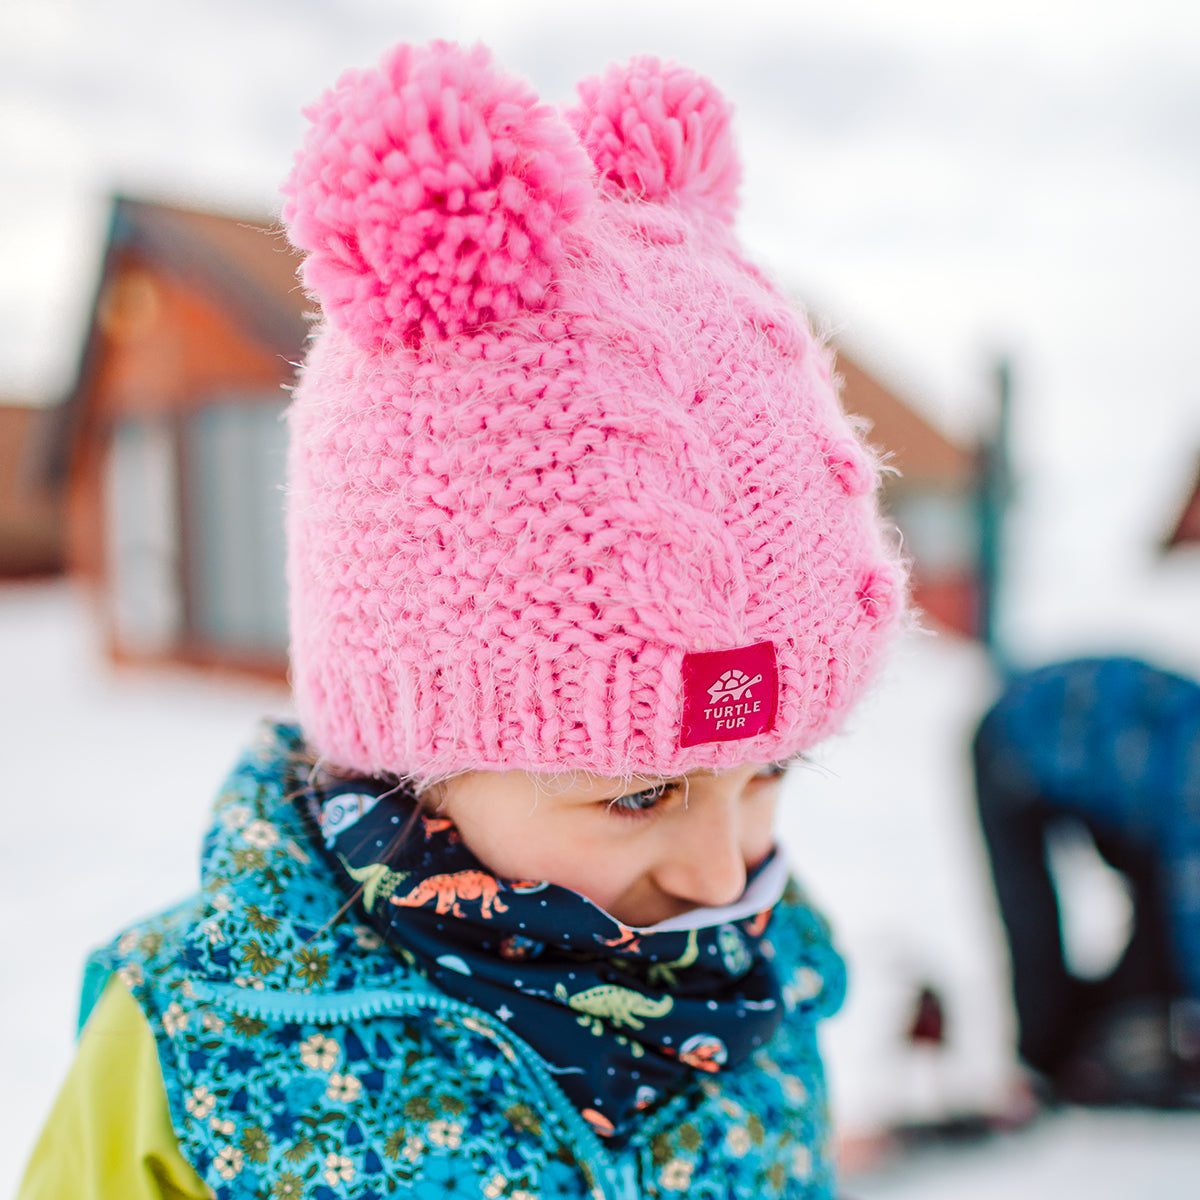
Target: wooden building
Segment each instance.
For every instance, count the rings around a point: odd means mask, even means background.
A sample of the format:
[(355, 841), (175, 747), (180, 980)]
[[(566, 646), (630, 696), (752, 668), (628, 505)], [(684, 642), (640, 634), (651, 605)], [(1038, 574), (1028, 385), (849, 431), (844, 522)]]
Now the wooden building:
[(939, 630), (969, 637), (979, 637), (983, 615), (980, 568), (979, 465), (977, 454), (953, 441), (861, 366), (849, 352), (837, 350), (837, 369), (843, 380), (842, 398), (846, 409), (869, 422), (868, 439), (895, 470), (883, 479), (883, 504), (902, 535), (904, 552), (912, 564), (912, 597), (915, 604)]
[[(114, 201), (98, 287), (75, 387), (57, 414), (46, 476), (65, 485), (67, 500), (66, 548), (69, 570), (95, 584), (110, 651), (117, 660), (185, 662), (283, 675), (287, 659), (282, 506), (285, 392), (307, 335), (306, 301), (296, 282), (297, 259), (278, 229), (262, 223), (121, 198)], [(837, 356), (847, 408), (871, 423), (871, 439), (900, 473), (887, 479), (885, 500), (904, 535), (906, 552), (915, 560), (915, 599), (939, 625), (965, 634), (976, 632), (977, 592), (971, 511), (972, 455), (946, 438), (843, 352)]]
[(64, 520), (61, 488), (50, 485), (38, 478), (37, 461), (44, 449), (43, 440), (49, 435), (47, 410), (19, 403), (0, 403), (0, 578), (8, 579), (48, 575), (59, 572), (63, 565)]
[(46, 475), (66, 482), (68, 569), (95, 584), (111, 654), (119, 660), (168, 660), (236, 667), (277, 675), (285, 669), (286, 641), (282, 507), (285, 387), (291, 379), (307, 333), (306, 304), (296, 280), (297, 259), (278, 231), (257, 222), (120, 198), (114, 201), (95, 300), (74, 389), (61, 407)]

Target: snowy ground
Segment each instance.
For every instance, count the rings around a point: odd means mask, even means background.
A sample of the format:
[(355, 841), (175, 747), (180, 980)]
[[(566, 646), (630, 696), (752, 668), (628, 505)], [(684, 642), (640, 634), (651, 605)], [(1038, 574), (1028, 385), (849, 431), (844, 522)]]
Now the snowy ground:
[(195, 889), (197, 852), (205, 811), (233, 753), (261, 714), (286, 710), (287, 697), (281, 690), (172, 674), (113, 673), (97, 654), (81, 598), (60, 585), (0, 587), (0, 736), (5, 764), (5, 837), (0, 845), (0, 897), (5, 915), (0, 952), (0, 1027), (8, 1032), (0, 1098), (0, 1197), (13, 1195), (22, 1165), (71, 1057), (82, 957), (123, 925)]
[[(0, 1025), (7, 1035), (0, 1103), (0, 1197), (9, 1195), (70, 1058), (79, 970), (85, 952), (123, 924), (194, 887), (196, 846), (214, 788), (256, 719), (288, 712), (287, 696), (278, 689), (175, 673), (113, 672), (98, 655), (82, 597), (58, 584), (0, 587), (0, 724), (8, 798), (4, 811), (8, 834), (0, 845), (0, 895), (6, 915), (0, 946)], [(850, 730), (793, 781), (782, 832), (809, 887), (833, 917), (855, 981), (849, 1004), (828, 1029), (827, 1046), (838, 1109), (845, 1127), (866, 1132), (894, 1118), (935, 1116), (998, 1105), (1010, 1075), (1010, 1020), (1005, 1003), (1003, 957), (967, 797), (965, 738), (991, 693), (986, 668), (972, 649), (924, 637), (909, 645)], [(1086, 1197), (1090, 1200), (1175, 1200), (1200, 1195), (1200, 1117), (1066, 1112), (1013, 1136), (906, 1157), (848, 1182), (848, 1194), (860, 1200)], [(949, 1047), (932, 1063), (906, 1050), (900, 1037), (915, 988), (928, 979), (947, 996)], [(1095, 920), (1120, 903), (1098, 878), (1085, 911)], [(1103, 934), (1080, 915), (1075, 941), (1103, 952)]]
[(1200, 1195), (1200, 1116), (1189, 1114), (1077, 1111), (1048, 1116), (1029, 1129), (983, 1143), (919, 1152), (879, 1173), (846, 1181), (846, 1200), (1146, 1200), (1193, 1200)]

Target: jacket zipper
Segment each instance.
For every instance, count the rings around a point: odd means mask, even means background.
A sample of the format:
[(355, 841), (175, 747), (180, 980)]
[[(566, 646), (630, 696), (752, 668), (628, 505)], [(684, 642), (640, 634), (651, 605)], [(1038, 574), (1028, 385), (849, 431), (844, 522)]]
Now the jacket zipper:
[(592, 1176), (601, 1187), (607, 1200), (637, 1200), (636, 1168), (632, 1157), (619, 1165), (566, 1096), (534, 1048), (484, 1010), (433, 991), (396, 993), (382, 989), (359, 989), (340, 1000), (289, 993), (274, 993), (197, 980), (191, 982), (193, 997), (202, 1002), (212, 1002), (238, 1014), (265, 1019), (306, 1021), (321, 1024), (335, 1024), (374, 1016), (427, 1010), (469, 1018), (488, 1028), (500, 1043), (513, 1051), (515, 1061), (528, 1070), (543, 1094), (543, 1108), (565, 1125)]

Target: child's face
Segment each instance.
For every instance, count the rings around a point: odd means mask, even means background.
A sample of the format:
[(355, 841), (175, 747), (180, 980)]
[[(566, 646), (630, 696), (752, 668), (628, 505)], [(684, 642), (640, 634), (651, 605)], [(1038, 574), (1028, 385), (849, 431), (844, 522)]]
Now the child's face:
[(473, 772), (443, 784), (439, 809), (454, 821), (471, 852), (492, 871), (504, 878), (546, 881), (578, 891), (627, 926), (650, 926), (694, 908), (729, 904), (743, 893), (748, 872), (768, 856), (774, 845), (774, 816), (783, 769), (777, 766), (745, 765), (718, 772), (700, 771), (663, 783), (648, 779), (617, 780), (581, 775), (567, 786), (524, 772)]

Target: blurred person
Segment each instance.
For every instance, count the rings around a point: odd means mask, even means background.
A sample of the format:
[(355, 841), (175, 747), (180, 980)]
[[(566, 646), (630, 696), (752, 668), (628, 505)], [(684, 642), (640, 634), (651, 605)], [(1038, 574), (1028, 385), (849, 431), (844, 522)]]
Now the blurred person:
[(828, 353), (732, 235), (738, 173), (726, 102), (703, 77), (646, 57), (582, 84), (578, 108), (560, 115), (499, 69), (483, 48), (398, 46), (376, 69), (349, 73), (308, 112), (312, 123), (286, 188), (285, 224), (307, 258), (303, 278), (323, 310), (290, 410), (288, 525), (293, 679), (299, 725), (267, 725), (219, 794), (196, 899), (131, 927), (89, 962), (79, 1054), (34, 1154), (20, 1197), (554, 1196), (609, 1197), (670, 1193), (831, 1197), (836, 1187), (816, 1023), (840, 1004), (845, 976), (825, 923), (790, 880), (772, 831), (780, 780), (789, 762), (834, 729), (865, 686), (903, 610), (903, 573), (876, 509), (877, 465), (840, 410)]
[[(1043, 667), (1013, 679), (979, 726), (973, 746), (978, 808), (1011, 959), (1019, 1055), (1059, 1099), (1094, 1104), (1200, 1105), (1200, 685), (1128, 657), (1075, 660)], [(1133, 912), (1129, 942), (1110, 972), (1098, 979), (1078, 978), (1065, 961), (1056, 884), (1048, 860), (1048, 841), (1058, 832), (1086, 831), (1099, 854), (1127, 881)]]

